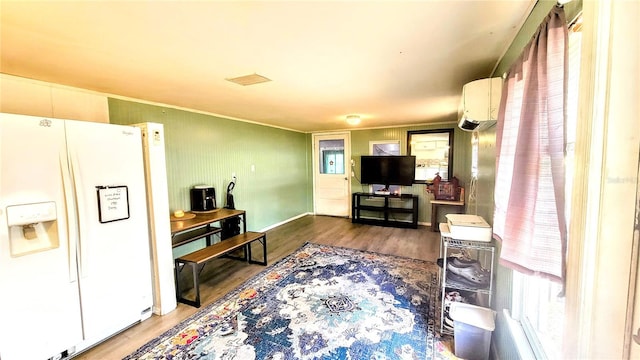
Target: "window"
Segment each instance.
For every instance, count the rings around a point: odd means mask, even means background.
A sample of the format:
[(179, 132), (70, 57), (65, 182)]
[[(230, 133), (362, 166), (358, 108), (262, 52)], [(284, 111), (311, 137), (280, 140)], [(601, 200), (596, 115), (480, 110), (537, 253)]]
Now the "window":
[[(512, 317), (518, 320), (536, 358), (541, 359), (553, 359), (562, 358), (562, 352), (564, 316), (564, 299), (561, 284), (545, 279), (527, 275), (514, 271), (513, 280)], [(576, 123), (581, 40), (581, 18), (579, 18), (569, 30), (568, 72), (568, 88), (567, 107), (565, 173), (566, 178), (565, 205), (565, 218), (570, 220), (570, 210), (572, 182)]]
[(344, 140), (320, 140), (319, 144), (320, 152), (320, 174), (345, 174), (344, 153)]

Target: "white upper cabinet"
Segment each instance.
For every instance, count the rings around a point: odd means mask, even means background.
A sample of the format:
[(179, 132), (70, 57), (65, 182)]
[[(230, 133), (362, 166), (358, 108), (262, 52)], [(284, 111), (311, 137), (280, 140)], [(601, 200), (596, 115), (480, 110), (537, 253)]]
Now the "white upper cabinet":
[(109, 123), (108, 101), (106, 96), (92, 93), (84, 90), (61, 86), (54, 84), (1, 74), (0, 79), (0, 112), (26, 115), (79, 120), (105, 123)]

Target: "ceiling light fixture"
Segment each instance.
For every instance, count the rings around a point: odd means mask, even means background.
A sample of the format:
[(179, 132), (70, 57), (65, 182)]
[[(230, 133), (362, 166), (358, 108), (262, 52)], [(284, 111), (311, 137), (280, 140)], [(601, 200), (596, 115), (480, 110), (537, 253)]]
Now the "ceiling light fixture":
[(359, 115), (347, 115), (346, 120), (348, 124), (352, 125), (356, 125), (360, 123), (361, 119)]

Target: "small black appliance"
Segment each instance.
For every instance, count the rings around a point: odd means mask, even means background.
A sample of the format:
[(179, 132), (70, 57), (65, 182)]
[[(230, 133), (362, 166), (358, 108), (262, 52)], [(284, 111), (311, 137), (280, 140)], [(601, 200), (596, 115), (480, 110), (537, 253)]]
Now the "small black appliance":
[[(236, 235), (240, 234), (240, 219), (236, 217), (222, 221), (221, 226), (221, 239), (226, 239)], [(225, 208), (230, 209), (235, 209), (235, 205), (233, 196), (232, 192), (235, 186), (235, 176), (233, 181), (230, 182), (227, 188), (226, 204)]]
[(215, 188), (210, 186), (198, 185), (200, 186), (195, 186), (190, 190), (191, 206), (191, 210), (197, 212), (202, 212), (211, 211), (216, 209), (216, 199)]

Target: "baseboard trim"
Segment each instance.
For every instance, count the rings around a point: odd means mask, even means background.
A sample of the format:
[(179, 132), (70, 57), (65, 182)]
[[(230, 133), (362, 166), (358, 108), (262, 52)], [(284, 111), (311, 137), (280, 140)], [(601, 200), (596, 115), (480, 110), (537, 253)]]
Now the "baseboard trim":
[(272, 229), (285, 224), (308, 215), (313, 215), (313, 213), (311, 212), (306, 212), (308, 213), (303, 213), (299, 215), (290, 218), (278, 223), (276, 223), (259, 230), (261, 232), (265, 232)]
[[(290, 218), (278, 223), (273, 224), (266, 227), (258, 231), (262, 232), (265, 232), (272, 229), (285, 224), (308, 215), (317, 215), (313, 212), (306, 212)], [(422, 222), (418, 222), (418, 225), (423, 225), (427, 227), (431, 227), (431, 223)], [(348, 216), (347, 218), (349, 219), (352, 217)]]

